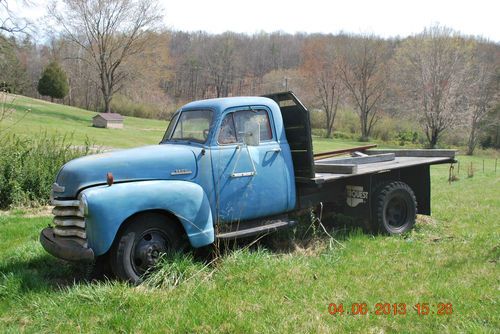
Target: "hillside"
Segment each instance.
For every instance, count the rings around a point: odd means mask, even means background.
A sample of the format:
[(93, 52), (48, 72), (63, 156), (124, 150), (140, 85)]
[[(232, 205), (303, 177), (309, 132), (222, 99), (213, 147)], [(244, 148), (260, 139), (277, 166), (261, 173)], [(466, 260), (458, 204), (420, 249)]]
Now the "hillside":
[[(50, 135), (65, 136), (72, 136), (71, 142), (75, 145), (83, 145), (88, 137), (91, 144), (107, 148), (121, 148), (134, 147), (143, 145), (156, 144), (160, 141), (168, 125), (167, 121), (154, 120), (131, 117), (125, 117), (124, 129), (107, 129), (95, 128), (91, 126), (92, 117), (97, 113), (78, 108), (17, 95), (13, 95), (15, 98), (12, 104), (16, 111), (5, 123), (3, 127), (11, 127), (9, 131), (17, 135), (28, 136), (36, 136), (44, 132)], [(354, 141), (314, 137), (314, 150), (318, 152), (367, 144)], [(24, 112), (29, 109), (28, 113)]]
[[(109, 147), (129, 147), (159, 143), (168, 124), (164, 121), (126, 117), (124, 123), (124, 129), (105, 129), (95, 128), (91, 126), (92, 117), (97, 113), (82, 109), (22, 96), (15, 96), (13, 106), (16, 110), (2, 127), (14, 126), (10, 129), (11, 133), (24, 136), (33, 136), (45, 132), (59, 136), (68, 135), (73, 135), (72, 143), (76, 145), (84, 143), (87, 137), (94, 145)], [(23, 111), (30, 110), (27, 114)]]

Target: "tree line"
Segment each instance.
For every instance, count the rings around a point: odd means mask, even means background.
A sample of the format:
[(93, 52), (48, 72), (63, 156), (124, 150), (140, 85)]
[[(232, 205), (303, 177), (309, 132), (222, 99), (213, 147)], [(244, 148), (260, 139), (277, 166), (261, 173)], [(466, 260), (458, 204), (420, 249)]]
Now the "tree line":
[(355, 113), (360, 140), (368, 140), (383, 119), (407, 120), (425, 137), (426, 145), (435, 148), (447, 132), (460, 131), (471, 155), (479, 141), (489, 137), (490, 145), (499, 147), (500, 112), (499, 95), (500, 71), (500, 45), (480, 37), (466, 36), (446, 27), (435, 25), (407, 38), (383, 39), (375, 35), (333, 34), (288, 34), (283, 32), (247, 34), (229, 32), (215, 35), (204, 32), (167, 31), (161, 26), (162, 18), (157, 1), (107, 0), (95, 1), (65, 0), (62, 5), (53, 3), (49, 9), (51, 23), (59, 26), (60, 33), (49, 38), (47, 42), (38, 43), (27, 36), (16, 36), (5, 31), (0, 38), (0, 83), (5, 90), (39, 98), (39, 81), (45, 68), (57, 64), (65, 71), (68, 89), (62, 102), (96, 111), (114, 111), (142, 117), (167, 118), (178, 107), (190, 100), (241, 95), (258, 95), (277, 91), (294, 90), (314, 112), (321, 114), (325, 137), (331, 137), (336, 132), (338, 116), (347, 110)]

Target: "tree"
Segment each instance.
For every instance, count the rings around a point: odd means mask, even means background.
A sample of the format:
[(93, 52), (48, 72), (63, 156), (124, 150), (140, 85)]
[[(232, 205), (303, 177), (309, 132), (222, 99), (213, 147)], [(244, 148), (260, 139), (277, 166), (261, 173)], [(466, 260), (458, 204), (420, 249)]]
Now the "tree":
[(316, 98), (319, 102), (320, 108), (325, 112), (326, 118), (325, 128), (326, 130), (326, 138), (331, 138), (335, 120), (339, 106), (343, 97), (343, 89), (339, 74), (338, 66), (338, 57), (336, 53), (335, 47), (331, 38), (319, 37), (311, 40), (304, 45), (304, 59), (302, 67), (309, 82), (314, 88), (316, 92)]
[(212, 83), (212, 85), (215, 90), (215, 97), (225, 97), (229, 95), (231, 85), (233, 80), (235, 68), (234, 64), (235, 52), (235, 37), (233, 33), (224, 33), (223, 35), (217, 36), (211, 40), (208, 47), (205, 51), (205, 61)]
[(367, 141), (375, 124), (378, 121), (377, 114), (383, 102), (387, 88), (388, 76), (388, 70), (386, 64), (390, 57), (389, 50), (385, 41), (373, 36), (363, 36), (359, 37), (351, 36), (345, 39), (345, 45), (339, 66), (340, 78), (349, 93), (357, 111), (360, 120), (361, 130), (361, 141)]
[(500, 150), (500, 102), (497, 102), (496, 107), (489, 111), (485, 117), (482, 123), (482, 130), (481, 146), (484, 148), (488, 148), (492, 147)]
[[(9, 4), (8, 0), (0, 0), (0, 31), (10, 34), (24, 33), (28, 29), (29, 25), (28, 20), (19, 17), (9, 8)], [(22, 1), (21, 4), (26, 5), (28, 1)]]
[(50, 96), (52, 101), (56, 98), (60, 99), (65, 97), (68, 93), (69, 88), (66, 73), (62, 69), (57, 62), (52, 62), (43, 70), (42, 75), (38, 83), (38, 91), (41, 95), (46, 96)]
[(470, 78), (467, 74), (467, 62), (470, 58), (469, 51), (471, 47), (467, 45), (466, 40), (447, 27), (434, 26), (426, 29), (421, 33), (406, 39), (398, 49), (395, 56), (396, 78), (399, 84), (402, 104), (409, 110), (418, 114), (426, 135), (429, 148), (435, 148), (443, 131), (456, 126), (464, 120), (465, 102), (465, 89)]
[(500, 51), (497, 45), (490, 45), (480, 42), (475, 49), (473, 59), (471, 63), (470, 82), (467, 88), (468, 116), (469, 134), (467, 145), (467, 154), (472, 155), (479, 139), (482, 128), (488, 125), (483, 122), (489, 112), (495, 107), (494, 103), (498, 97), (498, 92), (500, 77), (497, 77), (495, 71), (498, 67), (498, 62)]
[(128, 59), (141, 53), (150, 41), (151, 31), (157, 30), (157, 25), (162, 21), (162, 12), (157, 0), (64, 0), (60, 6), (56, 1), (49, 7), (49, 12), (54, 18), (58, 25), (62, 27), (70, 41), (80, 46), (88, 56), (82, 60), (88, 59), (99, 74), (100, 89), (103, 97), (105, 112), (111, 112), (110, 105), (113, 95), (121, 89), (125, 80), (129, 75), (124, 65)]
[(14, 38), (6, 39), (0, 35), (0, 90), (12, 93), (22, 93), (28, 85), (28, 81), (26, 73), (26, 69), (19, 60), (18, 53), (18, 46)]

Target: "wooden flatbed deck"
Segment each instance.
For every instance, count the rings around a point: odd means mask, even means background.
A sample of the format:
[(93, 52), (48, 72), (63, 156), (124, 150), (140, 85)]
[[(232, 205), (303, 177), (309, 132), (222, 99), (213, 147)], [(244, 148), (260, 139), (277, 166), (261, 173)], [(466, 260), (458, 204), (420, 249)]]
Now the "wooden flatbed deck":
[[(371, 174), (389, 170), (393, 170), (408, 167), (420, 165), (431, 165), (436, 164), (451, 163), (455, 162), (455, 151), (451, 150), (369, 150), (365, 152), (369, 155), (395, 153), (394, 159), (389, 161), (380, 161), (368, 163), (355, 164), (355, 167), (351, 173), (334, 173), (316, 172), (314, 178), (296, 178), (297, 182), (306, 183), (312, 183), (319, 184), (360, 175)], [(347, 166), (345, 157), (341, 158), (329, 158), (317, 160), (316, 164), (322, 164), (322, 167), (329, 164), (335, 165), (335, 162), (338, 161)]]

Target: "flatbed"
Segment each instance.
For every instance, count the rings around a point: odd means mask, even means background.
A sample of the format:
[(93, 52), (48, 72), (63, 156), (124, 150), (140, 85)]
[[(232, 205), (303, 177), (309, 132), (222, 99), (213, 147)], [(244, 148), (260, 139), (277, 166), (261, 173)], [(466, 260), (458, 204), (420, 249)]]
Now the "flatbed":
[[(297, 177), (295, 181), (303, 183), (312, 183), (319, 184), (331, 182), (341, 179), (348, 178), (355, 176), (369, 174), (378, 173), (389, 170), (393, 170), (412, 166), (425, 165), (431, 165), (449, 163), (454, 163), (456, 151), (452, 150), (368, 150), (364, 152), (370, 155), (378, 155), (390, 153), (395, 153), (394, 159), (387, 161), (378, 161), (370, 163), (356, 164), (349, 164), (356, 166), (354, 173), (339, 173), (315, 172), (314, 177)], [(337, 161), (345, 159), (343, 156), (336, 158), (331, 158), (319, 159), (315, 161), (315, 165), (324, 165), (331, 164), (335, 166)]]

